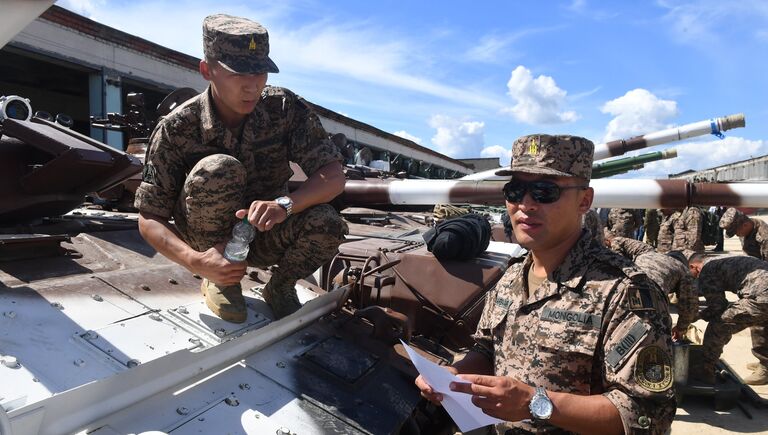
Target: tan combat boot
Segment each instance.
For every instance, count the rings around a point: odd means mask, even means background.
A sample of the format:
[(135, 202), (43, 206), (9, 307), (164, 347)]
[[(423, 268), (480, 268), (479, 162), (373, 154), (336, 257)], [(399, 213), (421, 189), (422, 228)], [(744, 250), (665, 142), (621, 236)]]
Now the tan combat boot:
[(745, 383), (751, 385), (764, 385), (768, 384), (768, 370), (765, 366), (759, 365), (752, 374), (743, 379)]
[(247, 318), (247, 311), (245, 299), (240, 284), (224, 287), (220, 287), (204, 278), (201, 284), (201, 290), (206, 301), (206, 304), (212, 312), (223, 320), (235, 323), (243, 323)]
[(301, 308), (301, 304), (298, 298), (295, 287), (295, 281), (291, 280), (286, 281), (277, 279), (273, 276), (267, 284), (262, 292), (265, 302), (271, 307), (276, 319), (280, 319), (289, 315)]
[(757, 370), (760, 366), (760, 362), (759, 361), (757, 362), (752, 362), (747, 364), (746, 367), (749, 370), (753, 371)]

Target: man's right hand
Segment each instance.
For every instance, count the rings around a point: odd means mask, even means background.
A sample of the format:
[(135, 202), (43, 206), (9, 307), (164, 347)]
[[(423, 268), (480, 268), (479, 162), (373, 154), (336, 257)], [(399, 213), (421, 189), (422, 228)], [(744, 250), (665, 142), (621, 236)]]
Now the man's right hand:
[[(434, 391), (430, 385), (428, 385), (424, 378), (420, 375), (415, 379), (415, 384), (419, 389), (421, 393), (421, 396), (433, 403), (433, 404), (440, 405), (443, 399), (443, 395), (440, 393)], [(444, 368), (456, 376), (458, 374), (458, 370), (451, 366), (447, 366)]]
[(223, 255), (223, 251), (225, 244), (222, 243), (198, 254), (192, 264), (192, 271), (201, 276), (218, 285), (225, 286), (238, 284), (246, 273), (247, 265), (246, 261), (238, 262), (229, 262)]

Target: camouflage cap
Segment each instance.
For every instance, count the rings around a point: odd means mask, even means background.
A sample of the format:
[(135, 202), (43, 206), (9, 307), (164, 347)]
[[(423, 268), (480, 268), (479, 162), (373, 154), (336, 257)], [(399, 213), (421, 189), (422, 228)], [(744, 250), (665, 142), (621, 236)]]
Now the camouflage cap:
[(500, 170), (495, 173), (502, 176), (512, 175), (516, 172), (536, 174), (584, 178), (589, 181), (591, 177), (594, 151), (594, 145), (592, 141), (578, 136), (537, 134), (519, 137), (514, 143), (512, 149), (511, 168), (507, 170)]
[(720, 219), (719, 224), (720, 228), (726, 229), (726, 236), (730, 237), (734, 236), (737, 230), (741, 225), (749, 220), (749, 217), (744, 214), (736, 208), (730, 207), (726, 211)]
[(244, 18), (221, 14), (205, 17), (203, 24), (203, 33), (204, 53), (207, 59), (217, 60), (224, 68), (237, 73), (256, 74), (268, 72), (275, 73), (279, 72), (277, 66), (269, 57), (269, 38), (267, 30), (258, 23)]

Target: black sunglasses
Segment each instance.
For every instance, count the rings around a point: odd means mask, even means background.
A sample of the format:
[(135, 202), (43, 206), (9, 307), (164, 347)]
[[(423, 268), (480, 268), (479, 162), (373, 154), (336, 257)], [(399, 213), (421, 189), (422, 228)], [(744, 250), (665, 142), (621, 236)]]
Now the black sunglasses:
[(560, 186), (551, 181), (539, 181), (527, 182), (519, 180), (513, 180), (504, 185), (503, 192), (506, 200), (511, 203), (518, 203), (522, 202), (526, 192), (530, 193), (531, 197), (535, 202), (540, 203), (547, 204), (556, 202), (560, 197), (561, 191), (567, 189), (585, 189), (589, 186)]

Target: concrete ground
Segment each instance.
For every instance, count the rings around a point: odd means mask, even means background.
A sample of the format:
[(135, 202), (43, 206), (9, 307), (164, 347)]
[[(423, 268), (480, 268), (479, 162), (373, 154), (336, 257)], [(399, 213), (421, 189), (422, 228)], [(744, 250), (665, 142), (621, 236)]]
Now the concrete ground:
[[(706, 398), (686, 397), (678, 408), (675, 420), (672, 426), (672, 434), (694, 434), (701, 435), (731, 433), (752, 433), (768, 434), (768, 409), (757, 409), (746, 401), (740, 402), (752, 416), (751, 420), (738, 406), (728, 411), (715, 411), (713, 398)], [(742, 378), (748, 376), (751, 372), (746, 368), (746, 364), (757, 360), (751, 353), (751, 339), (749, 330), (743, 330), (735, 335), (725, 347), (722, 357)], [(728, 255), (743, 254), (738, 236), (725, 240), (724, 247)], [(764, 399), (768, 399), (768, 385), (751, 387)], [(694, 324), (703, 332), (706, 327), (706, 322), (699, 320)], [(728, 293), (729, 300), (737, 300), (736, 294)], [(764, 220), (768, 221), (768, 216), (760, 216)]]

